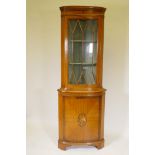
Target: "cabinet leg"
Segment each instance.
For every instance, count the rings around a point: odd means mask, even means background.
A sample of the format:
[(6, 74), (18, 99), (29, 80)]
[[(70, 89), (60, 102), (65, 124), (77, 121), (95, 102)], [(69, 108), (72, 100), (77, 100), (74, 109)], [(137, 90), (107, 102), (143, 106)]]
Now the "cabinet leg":
[(98, 149), (100, 149), (104, 147), (104, 142), (100, 143), (99, 143), (94, 146)]
[(67, 147), (65, 144), (59, 143), (58, 143), (58, 148), (62, 150), (66, 150), (66, 146)]
[(65, 151), (67, 147), (69, 147), (71, 145), (65, 144), (62, 142), (58, 142), (58, 148)]

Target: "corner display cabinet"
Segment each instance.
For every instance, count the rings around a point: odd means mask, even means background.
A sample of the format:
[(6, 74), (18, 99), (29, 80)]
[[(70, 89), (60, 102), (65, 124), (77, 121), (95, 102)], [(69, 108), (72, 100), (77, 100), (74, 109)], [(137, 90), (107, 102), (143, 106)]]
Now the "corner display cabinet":
[(94, 146), (99, 149), (104, 146), (104, 118), (105, 96), (105, 90), (102, 86), (103, 54), (103, 43), (104, 21), (104, 14), (106, 9), (102, 7), (82, 6), (64, 6), (60, 7), (61, 13), (61, 87), (58, 91), (59, 107), (59, 134), (58, 147), (63, 150), (70, 146)]

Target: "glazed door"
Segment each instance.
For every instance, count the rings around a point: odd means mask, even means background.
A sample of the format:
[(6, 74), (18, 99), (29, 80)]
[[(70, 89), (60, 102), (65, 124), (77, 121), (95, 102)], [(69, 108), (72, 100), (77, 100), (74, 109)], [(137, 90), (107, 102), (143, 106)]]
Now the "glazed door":
[(96, 84), (97, 74), (97, 68), (98, 40), (98, 20), (96, 19), (68, 19), (68, 68), (68, 84), (73, 85), (94, 85)]

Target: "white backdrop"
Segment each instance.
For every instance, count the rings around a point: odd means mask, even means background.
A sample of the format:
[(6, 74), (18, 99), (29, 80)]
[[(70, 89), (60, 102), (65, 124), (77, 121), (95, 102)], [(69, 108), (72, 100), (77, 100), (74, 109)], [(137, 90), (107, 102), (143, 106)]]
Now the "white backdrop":
[[(104, 64), (103, 77), (103, 85), (107, 90), (106, 94), (105, 115), (105, 131), (106, 147), (102, 151), (112, 154), (127, 155), (128, 153), (128, 0), (105, 0), (103, 4), (103, 0), (87, 1), (77, 0), (73, 1), (69, 0), (65, 2), (46, 0), (27, 0), (27, 154), (29, 155), (48, 154), (56, 152), (55, 154), (61, 154), (62, 152), (57, 149), (58, 127), (58, 101), (57, 90), (60, 86), (61, 69), (60, 66), (61, 62), (60, 49), (61, 42), (60, 41), (61, 37), (60, 33), (60, 14), (59, 7), (65, 5), (93, 5), (102, 6), (107, 8), (105, 15), (104, 59), (103, 64)], [(95, 149), (90, 148), (86, 150), (91, 154), (88, 150), (92, 151), (92, 154), (99, 153)], [(79, 150), (85, 153), (86, 149), (76, 149), (75, 153), (79, 154)], [(72, 149), (67, 151), (73, 153), (74, 149)]]

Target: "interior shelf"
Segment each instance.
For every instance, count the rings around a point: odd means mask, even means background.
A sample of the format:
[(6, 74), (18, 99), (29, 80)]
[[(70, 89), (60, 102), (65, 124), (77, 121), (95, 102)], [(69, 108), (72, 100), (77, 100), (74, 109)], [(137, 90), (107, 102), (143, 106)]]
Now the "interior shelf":
[(68, 64), (71, 65), (91, 65), (95, 66), (97, 64), (95, 63), (88, 63), (76, 62), (72, 62)]
[(97, 43), (97, 41), (87, 40), (69, 40), (72, 42), (80, 42), (93, 43)]

